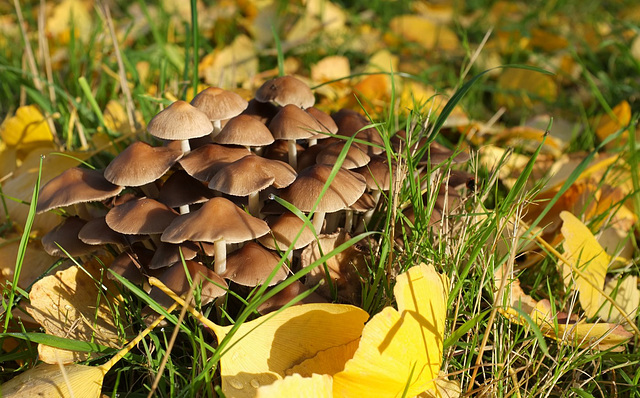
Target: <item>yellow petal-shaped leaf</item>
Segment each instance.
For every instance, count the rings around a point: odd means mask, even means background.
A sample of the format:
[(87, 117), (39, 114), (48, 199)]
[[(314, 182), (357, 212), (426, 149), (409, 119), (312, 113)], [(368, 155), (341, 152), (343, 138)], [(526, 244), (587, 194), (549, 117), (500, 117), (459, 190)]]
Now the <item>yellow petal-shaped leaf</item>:
[(321, 351), (315, 356), (300, 363), (286, 371), (287, 375), (299, 374), (304, 377), (309, 377), (314, 373), (330, 375), (331, 376), (343, 370), (346, 362), (352, 358), (359, 345), (359, 340), (355, 340), (347, 344), (334, 347)]
[[(364, 310), (350, 305), (328, 304), (307, 304), (290, 307), (274, 315), (270, 314), (243, 324), (230, 340), (227, 350), (221, 358), (222, 389), (227, 396), (240, 397), (253, 397), (260, 386), (272, 384), (276, 380), (284, 378), (287, 370), (327, 349), (351, 343), (360, 337), (368, 315)], [(213, 329), (220, 342), (232, 327), (220, 327)]]
[(575, 288), (579, 293), (579, 300), (588, 318), (597, 314), (598, 310), (604, 299), (597, 289), (602, 289), (604, 285), (606, 272), (610, 261), (610, 257), (599, 244), (589, 229), (571, 213), (564, 211), (559, 214), (563, 222), (561, 232), (565, 239), (563, 245), (566, 257), (571, 265), (563, 264), (563, 272), (565, 285), (569, 284), (571, 280), (575, 280)]
[[(118, 307), (118, 300), (112, 295), (119, 290), (105, 277), (100, 281), (100, 276), (95, 264), (85, 263), (84, 268), (90, 272), (101, 282), (101, 286), (96, 286), (96, 282), (77, 266), (72, 266), (53, 275), (47, 276), (34, 284), (30, 293), (31, 306), (27, 308), (30, 315), (43, 326), (48, 334), (84, 341), (88, 341), (116, 348), (121, 346), (113, 310)], [(57, 363), (61, 361), (65, 363), (87, 359), (88, 353), (57, 352), (58, 350), (45, 349), (40, 351), (40, 359), (49, 363)], [(103, 290), (102, 286), (108, 286), (107, 291)]]
[(428, 390), (435, 391), (435, 381), (438, 376), (442, 360), (444, 324), (445, 320), (448, 282), (446, 277), (437, 273), (432, 265), (422, 264), (411, 269), (399, 276), (394, 291), (400, 312), (388, 306), (368, 322), (363, 332), (359, 347), (354, 356), (345, 366), (345, 370), (334, 375), (334, 396), (339, 397), (372, 396), (381, 397), (401, 397), (406, 388), (406, 396), (414, 396)]
[(29, 105), (23, 106), (17, 109), (15, 115), (7, 119), (0, 130), (0, 136), (5, 143), (9, 146), (23, 147), (37, 143), (49, 143), (53, 141), (53, 136), (44, 117), (35, 105)]
[(100, 397), (105, 370), (101, 367), (96, 367), (74, 364), (61, 367), (56, 364), (40, 364), (3, 384), (0, 388), (3, 397), (8, 398), (41, 397), (80, 397), (87, 398)]
[(602, 115), (598, 121), (598, 124), (596, 128), (596, 134), (600, 140), (603, 140), (610, 135), (615, 133), (620, 129), (629, 124), (631, 117), (631, 108), (629, 103), (625, 100), (624, 100), (612, 109), (613, 115), (607, 114)]
[(329, 398), (333, 397), (332, 388), (333, 381), (330, 375), (322, 374), (314, 374), (310, 377), (303, 377), (299, 374), (295, 374), (279, 380), (268, 386), (259, 387), (256, 397), (261, 398), (288, 398), (292, 397), (307, 398)]
[(429, 50), (437, 48), (445, 50), (453, 50), (459, 47), (459, 40), (455, 33), (446, 26), (437, 24), (424, 17), (416, 15), (402, 15), (392, 19), (389, 24), (390, 29), (399, 36), (409, 41), (416, 42), (425, 49)]
[[(638, 277), (631, 275), (621, 280), (615, 278), (609, 281), (605, 286), (604, 290), (626, 313), (630, 319), (635, 319), (640, 303), (640, 291), (638, 288)], [(624, 324), (626, 320), (615, 307), (607, 300), (597, 314), (606, 322)]]

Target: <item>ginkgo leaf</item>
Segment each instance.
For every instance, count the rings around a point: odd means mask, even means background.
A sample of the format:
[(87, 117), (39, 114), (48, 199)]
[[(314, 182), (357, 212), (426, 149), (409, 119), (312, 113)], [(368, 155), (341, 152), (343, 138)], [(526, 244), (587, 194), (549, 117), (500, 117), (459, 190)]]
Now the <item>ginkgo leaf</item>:
[[(368, 315), (364, 310), (350, 305), (328, 304), (306, 304), (288, 308), (274, 315), (270, 314), (242, 324), (230, 340), (220, 362), (223, 392), (228, 396), (239, 397), (253, 397), (258, 387), (271, 384), (276, 380), (284, 378), (287, 370), (324, 350), (357, 341), (360, 336)], [(217, 326), (213, 329), (220, 342), (230, 330), (231, 326), (223, 327)]]
[[(631, 117), (631, 106), (625, 99), (612, 109), (613, 115), (606, 113), (600, 116), (596, 130), (596, 134), (600, 140), (603, 140), (612, 134), (616, 133), (620, 129), (629, 124)], [(626, 140), (626, 131), (623, 135), (623, 139)]]
[(198, 68), (200, 75), (204, 77), (205, 82), (210, 85), (221, 87), (235, 87), (240, 83), (246, 82), (250, 78), (254, 77), (258, 72), (258, 62), (257, 51), (254, 42), (245, 35), (239, 35), (233, 40), (232, 44), (220, 50), (217, 50), (203, 58)]
[(544, 102), (554, 102), (558, 94), (558, 89), (557, 84), (551, 76), (530, 70), (522, 69), (504, 69), (498, 79), (495, 100), (498, 106), (503, 106), (512, 111), (519, 108), (532, 108)]
[(92, 17), (89, 12), (92, 3), (79, 0), (63, 0), (54, 7), (52, 15), (46, 19), (46, 31), (52, 36), (56, 38), (55, 43), (59, 45), (63, 45), (69, 42), (71, 35), (71, 30), (73, 27), (74, 36), (84, 42), (89, 41), (93, 25), (92, 21)]
[[(118, 291), (111, 281), (105, 278), (100, 281), (100, 274), (95, 263), (87, 262), (82, 267), (93, 275), (88, 275), (79, 266), (74, 265), (53, 275), (47, 276), (35, 283), (30, 292), (30, 306), (26, 309), (32, 317), (43, 326), (48, 334), (85, 341), (89, 341), (113, 348), (120, 347), (120, 340), (114, 314), (118, 306), (118, 299), (112, 295)], [(81, 352), (58, 351), (57, 349), (46, 348), (39, 351), (41, 360), (48, 363), (68, 363), (87, 359), (90, 354)], [(101, 282), (101, 287), (97, 287), (93, 277)]]
[(33, 105), (21, 106), (16, 110), (15, 115), (9, 118), (4, 122), (0, 131), (0, 136), (5, 143), (9, 146), (23, 147), (32, 146), (35, 144), (41, 145), (53, 142), (53, 135), (44, 117), (37, 107)]
[(78, 397), (95, 398), (100, 397), (104, 376), (106, 372), (102, 367), (98, 367), (74, 364), (63, 366), (52, 364), (42, 363), (31, 369), (24, 372), (5, 383), (1, 387), (2, 396), (6, 398), (39, 397), (61, 397), (65, 398)]
[(563, 222), (561, 229), (564, 240), (563, 246), (569, 265), (563, 263), (564, 284), (568, 286), (572, 280), (576, 282), (574, 288), (579, 292), (579, 301), (587, 316), (592, 317), (596, 315), (605, 298), (597, 290), (604, 288), (605, 277), (610, 261), (610, 257), (599, 244), (589, 229), (571, 213), (564, 211), (559, 214)]
[(286, 370), (287, 375), (299, 374), (306, 377), (310, 377), (313, 373), (322, 374), (333, 375), (343, 370), (346, 362), (352, 358), (359, 345), (359, 339), (346, 344), (330, 348), (326, 350), (318, 352), (318, 354)]
[[(55, 263), (56, 259), (45, 252), (40, 244), (34, 242), (29, 244), (29, 247), (25, 254), (23, 264), (28, 266), (22, 266), (18, 286), (25, 289), (39, 278), (51, 265)], [(0, 284), (4, 284), (8, 281), (13, 281), (17, 255), (19, 250), (20, 242), (17, 236), (7, 236), (6, 239), (0, 238)]]
[(292, 397), (309, 398), (329, 398), (333, 397), (332, 389), (333, 381), (330, 375), (322, 374), (314, 374), (309, 377), (304, 377), (298, 374), (293, 374), (275, 382), (271, 385), (259, 387), (255, 398), (288, 398)]
[[(624, 310), (630, 319), (635, 319), (640, 303), (640, 291), (638, 288), (638, 277), (634, 275), (629, 275), (623, 279), (617, 278), (613, 278), (607, 282), (604, 288), (604, 292), (614, 299), (617, 304)], [(607, 322), (623, 324), (626, 322), (624, 317), (620, 313), (610, 302), (606, 301), (598, 313), (601, 318)]]
[(633, 337), (633, 333), (628, 332), (620, 325), (602, 322), (596, 323), (576, 322), (575, 317), (567, 317), (567, 314), (560, 313), (552, 314), (549, 300), (545, 299), (538, 302), (535, 309), (531, 312), (531, 317), (539, 326), (543, 334), (558, 341), (566, 343), (578, 347), (592, 347), (601, 350), (613, 349), (613, 351), (622, 351), (625, 347), (618, 346)]
[(389, 24), (390, 29), (398, 35), (409, 41), (417, 43), (425, 49), (430, 50), (438, 48), (444, 50), (453, 50), (459, 47), (459, 40), (455, 33), (446, 26), (437, 24), (430, 20), (422, 16), (416, 15), (401, 15), (392, 19)]
[(334, 375), (334, 396), (361, 396), (394, 397), (402, 395), (413, 396), (428, 390), (435, 391), (435, 384), (442, 361), (444, 327), (448, 287), (448, 282), (446, 277), (437, 273), (432, 265), (422, 265), (411, 268), (399, 276), (394, 291), (400, 311), (387, 307), (369, 321), (363, 331), (360, 345), (353, 358), (345, 364), (345, 370)]

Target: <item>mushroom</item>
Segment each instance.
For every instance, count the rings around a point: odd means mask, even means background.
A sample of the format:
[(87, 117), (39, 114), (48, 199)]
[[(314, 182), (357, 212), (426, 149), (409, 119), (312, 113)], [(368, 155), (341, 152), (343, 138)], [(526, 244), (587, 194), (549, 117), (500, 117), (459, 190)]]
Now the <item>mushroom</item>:
[(253, 117), (246, 115), (239, 115), (230, 120), (215, 138), (213, 139), (215, 143), (227, 145), (241, 145), (247, 147), (255, 147), (259, 148), (270, 144), (274, 142), (274, 138), (268, 128), (262, 123)]
[(161, 139), (176, 141), (180, 141), (182, 152), (186, 154), (190, 152), (189, 139), (206, 136), (212, 132), (212, 124), (206, 114), (183, 100), (176, 101), (152, 118), (147, 127), (147, 131), (152, 135)]
[(163, 203), (172, 208), (178, 208), (181, 215), (189, 212), (189, 205), (206, 202), (215, 194), (199, 181), (189, 175), (184, 170), (180, 170), (173, 173), (165, 182), (159, 191), (158, 200)]
[(266, 222), (247, 214), (229, 200), (221, 197), (217, 197), (209, 200), (199, 209), (190, 213), (178, 216), (166, 229), (162, 235), (161, 241), (178, 244), (188, 240), (196, 242), (209, 242), (214, 243), (215, 257), (214, 269), (217, 274), (222, 274), (226, 268), (226, 243), (238, 243), (257, 238), (268, 233), (269, 228)]
[(257, 91), (255, 95), (255, 99), (260, 102), (272, 102), (281, 106), (292, 104), (299, 108), (305, 109), (312, 107), (315, 103), (315, 98), (311, 90), (307, 84), (292, 76), (281, 76), (265, 82)]
[(194, 150), (180, 160), (179, 163), (188, 174), (200, 181), (209, 182), (214, 175), (223, 167), (247, 155), (251, 155), (250, 151), (243, 147), (227, 147), (216, 144), (208, 144)]
[(200, 92), (192, 99), (191, 104), (195, 107), (204, 112), (213, 124), (213, 130), (211, 133), (212, 138), (216, 136), (221, 130), (221, 121), (235, 117), (245, 110), (249, 103), (239, 95), (234, 92), (215, 87), (210, 87)]
[(220, 274), (224, 278), (229, 279), (243, 286), (256, 286), (265, 282), (268, 277), (277, 266), (278, 268), (274, 276), (269, 282), (269, 287), (285, 279), (289, 270), (282, 264), (280, 264), (280, 257), (275, 253), (266, 249), (254, 242), (247, 242), (243, 247), (229, 255), (227, 259), (227, 267), (224, 273)]
[(297, 167), (297, 163), (296, 140), (310, 138), (314, 136), (319, 128), (319, 126), (314, 118), (303, 110), (294, 105), (285, 105), (269, 123), (269, 130), (272, 132), (274, 139), (285, 140), (289, 143), (289, 163), (295, 170)]
[(271, 233), (263, 236), (258, 239), (261, 244), (266, 247), (273, 250), (283, 250), (291, 245), (300, 231), (304, 228), (300, 236), (294, 243), (293, 250), (299, 249), (306, 246), (315, 239), (314, 233), (306, 227), (304, 221), (294, 214), (290, 212), (285, 212), (272, 222), (269, 222)]
[(76, 216), (66, 217), (64, 221), (42, 237), (41, 242), (45, 251), (52, 256), (61, 257), (68, 256), (72, 257), (81, 256), (90, 253), (95, 250), (95, 247), (85, 243), (78, 238), (78, 232), (85, 226), (86, 221)]
[[(366, 187), (365, 179), (360, 175), (344, 169), (339, 169), (324, 195), (321, 198), (315, 211), (313, 222), (316, 231), (321, 232), (325, 214), (341, 210), (355, 203), (362, 195)], [(288, 187), (282, 191), (280, 196), (304, 212), (311, 212), (331, 174), (332, 167), (327, 165), (315, 165), (300, 172), (296, 180)]]

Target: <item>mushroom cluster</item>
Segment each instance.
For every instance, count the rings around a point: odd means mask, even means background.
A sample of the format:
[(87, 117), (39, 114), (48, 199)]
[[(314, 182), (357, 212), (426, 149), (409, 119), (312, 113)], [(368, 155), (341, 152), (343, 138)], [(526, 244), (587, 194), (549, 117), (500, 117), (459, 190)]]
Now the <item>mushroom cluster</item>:
[[(306, 84), (290, 75), (267, 81), (248, 102), (234, 92), (212, 87), (203, 90), (191, 102), (177, 101), (158, 113), (148, 124), (147, 132), (164, 144), (158, 146), (136, 141), (116, 156), (104, 170), (71, 168), (42, 187), (37, 211), (42, 212), (88, 202), (101, 202), (103, 211), (88, 220), (72, 215), (43, 238), (43, 245), (51, 255), (83, 256), (103, 245), (110, 245), (119, 252), (110, 267), (133, 282), (144, 285), (147, 277), (153, 274), (184, 295), (189, 287), (186, 272), (202, 275), (202, 304), (225, 294), (228, 280), (242, 286), (256, 286), (267, 281), (272, 285), (286, 279), (290, 267), (308, 266), (311, 260), (320, 257), (308, 251), (327, 251), (315, 237), (340, 231), (340, 240), (366, 227), (384, 192), (391, 188), (395, 166), (384, 152), (384, 143), (378, 131), (360, 113), (344, 109), (331, 116), (314, 107), (315, 97)], [(299, 217), (270, 199), (276, 195), (304, 213), (313, 213), (312, 228)], [(429, 162), (450, 158), (453, 154), (432, 145)], [(282, 262), (280, 254), (290, 246), (296, 255)], [(366, 271), (363, 267), (355, 272), (349, 269), (348, 274), (362, 277)], [(152, 291), (150, 295), (162, 302), (161, 293)], [(339, 158), (342, 162), (339, 168), (333, 167)], [(354, 142), (343, 139), (355, 136)]]

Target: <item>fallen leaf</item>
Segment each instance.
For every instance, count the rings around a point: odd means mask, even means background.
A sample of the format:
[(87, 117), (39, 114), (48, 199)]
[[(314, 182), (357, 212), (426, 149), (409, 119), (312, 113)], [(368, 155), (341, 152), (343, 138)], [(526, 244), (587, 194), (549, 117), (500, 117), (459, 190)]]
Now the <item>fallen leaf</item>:
[[(631, 108), (629, 103), (625, 99), (612, 109), (613, 115), (606, 113), (602, 115), (598, 118), (598, 123), (596, 129), (596, 136), (602, 141), (611, 135), (614, 134), (629, 124), (631, 119)], [(626, 130), (620, 137), (620, 139), (607, 144), (607, 149), (617, 148), (626, 143), (628, 139), (628, 133)]]
[(30, 148), (36, 146), (45, 146), (53, 142), (53, 134), (49, 128), (45, 118), (35, 105), (26, 105), (18, 108), (13, 116), (7, 119), (2, 125), (0, 129), (0, 136), (7, 146), (11, 146), (21, 148)]
[[(31, 305), (26, 309), (36, 321), (42, 325), (48, 334), (83, 341), (92, 342), (114, 348), (120, 347), (119, 329), (117, 325), (119, 300), (112, 295), (119, 290), (107, 277), (101, 278), (98, 263), (88, 262), (82, 265), (86, 271), (91, 272), (91, 277), (78, 266), (74, 265), (53, 275), (47, 276), (34, 284), (29, 295)], [(78, 352), (71, 353), (48, 349), (39, 350), (41, 360), (48, 363), (68, 363), (88, 359), (88, 353)], [(100, 286), (96, 286), (96, 282), (93, 278), (100, 282)]]
[[(58, 260), (46, 253), (39, 242), (30, 242), (26, 251), (18, 283), (19, 287), (25, 289), (35, 281), (50, 267)], [(9, 281), (13, 281), (18, 251), (19, 251), (20, 237), (16, 236), (8, 236), (7, 239), (0, 238), (0, 284), (4, 284)]]
[(287, 398), (291, 397), (310, 398), (329, 398), (333, 397), (332, 389), (333, 385), (333, 380), (330, 375), (322, 374), (314, 374), (309, 377), (304, 377), (298, 374), (293, 374), (275, 382), (270, 385), (258, 388), (256, 398)]
[(389, 24), (390, 29), (397, 35), (409, 41), (415, 42), (425, 49), (430, 50), (437, 49), (450, 51), (459, 48), (460, 44), (458, 37), (453, 31), (446, 26), (434, 23), (433, 21), (419, 15), (402, 15), (393, 18)]
[(238, 35), (230, 45), (207, 55), (203, 58), (198, 68), (199, 75), (203, 77), (206, 84), (223, 88), (234, 88), (253, 77), (258, 73), (258, 62), (257, 51), (255, 45), (251, 39), (245, 35)]
[(89, 11), (93, 6), (93, 1), (71, 0), (63, 0), (54, 7), (53, 14), (46, 19), (46, 30), (49, 35), (53, 37), (57, 46), (61, 46), (67, 44), (70, 40), (72, 27), (75, 39), (79, 39), (83, 42), (88, 42), (91, 37), (91, 32), (94, 25), (92, 21), (92, 17)]
[[(640, 305), (640, 291), (638, 288), (638, 277), (634, 275), (630, 275), (624, 278), (613, 278), (607, 282), (604, 288), (604, 292), (612, 298), (623, 310), (627, 314), (629, 319), (635, 319)], [(606, 322), (625, 325), (626, 321), (619, 311), (608, 301), (605, 301), (602, 307), (597, 314)]]
[(24, 372), (1, 385), (2, 396), (6, 398), (37, 397), (58, 397), (69, 398), (74, 397), (98, 398), (101, 394), (103, 379), (106, 372), (103, 368), (98, 367), (74, 364), (63, 366), (61, 371), (61, 365), (42, 363)]
[[(603, 289), (607, 269), (611, 260), (609, 256), (600, 245), (587, 227), (571, 213), (564, 211), (559, 214), (563, 222), (561, 230), (565, 240), (563, 244), (565, 255), (572, 266), (563, 263), (563, 274), (565, 286), (569, 286), (571, 281), (575, 281), (574, 289), (578, 291), (580, 303), (588, 318), (596, 316), (604, 298), (595, 287)], [(575, 269), (581, 270), (580, 275)]]
[(502, 71), (497, 82), (497, 91), (495, 97), (496, 105), (505, 107), (511, 111), (522, 108), (533, 109), (545, 103), (555, 102), (557, 96), (558, 90), (557, 84), (551, 76), (535, 71), (524, 69), (509, 68)]
[(347, 362), (343, 371), (334, 375), (334, 396), (358, 396), (395, 397), (401, 395), (414, 396), (428, 390), (435, 391), (435, 383), (442, 363), (444, 324), (446, 316), (446, 304), (449, 285), (447, 277), (437, 273), (432, 265), (421, 264), (398, 276), (394, 292), (398, 305), (398, 311), (388, 306), (372, 318), (364, 328), (358, 349), (351, 360)]

